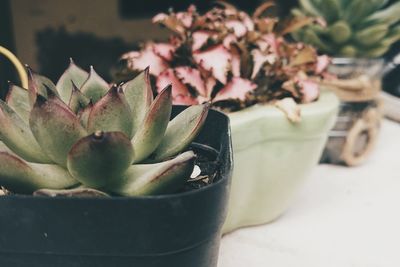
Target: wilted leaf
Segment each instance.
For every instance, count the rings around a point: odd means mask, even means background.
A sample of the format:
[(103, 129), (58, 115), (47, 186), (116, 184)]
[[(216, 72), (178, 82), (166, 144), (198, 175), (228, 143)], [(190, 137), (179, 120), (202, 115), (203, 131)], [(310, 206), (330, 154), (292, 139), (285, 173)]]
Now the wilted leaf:
[(284, 112), (287, 118), (293, 123), (297, 123), (301, 121), (301, 111), (299, 107), (296, 103), (293, 98), (288, 97), (281, 100), (277, 100), (274, 105)]

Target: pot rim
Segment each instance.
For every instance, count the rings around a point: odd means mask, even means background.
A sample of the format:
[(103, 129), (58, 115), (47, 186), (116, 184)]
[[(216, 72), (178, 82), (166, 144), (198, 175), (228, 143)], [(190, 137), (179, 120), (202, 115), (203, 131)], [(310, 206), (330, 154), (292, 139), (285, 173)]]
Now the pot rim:
[[(320, 96), (317, 101), (311, 103), (303, 104), (298, 104), (301, 110), (301, 114), (302, 118), (322, 113), (332, 112), (332, 110), (339, 107), (340, 102), (338, 98), (335, 93), (327, 89), (322, 89)], [(272, 118), (280, 117), (287, 120), (286, 116), (283, 111), (282, 111), (275, 106), (269, 103), (265, 103), (261, 104), (259, 103), (244, 109), (227, 114), (231, 120), (231, 125), (235, 123), (236, 119), (244, 119), (248, 121), (249, 113), (261, 113), (265, 116)]]
[[(130, 200), (137, 201), (159, 201), (167, 199), (179, 198), (184, 197), (189, 195), (200, 194), (211, 190), (215, 187), (222, 183), (225, 183), (225, 180), (229, 180), (231, 175), (229, 172), (227, 175), (220, 175), (220, 179), (210, 184), (199, 189), (183, 192), (158, 195), (134, 196), (129, 197), (125, 196), (99, 197), (73, 197), (59, 196), (55, 197), (41, 196), (25, 195), (21, 194), (0, 196), (0, 201), (3, 199), (9, 200), (10, 199), (24, 199), (32, 201), (33, 200), (41, 200), (48, 199), (52, 201), (62, 200), (75, 201), (83, 201), (81, 200), (90, 201), (126, 201)], [(214, 109), (210, 109), (210, 112), (216, 113), (225, 117), (227, 121), (227, 129), (222, 129), (227, 132), (227, 136), (231, 140), (231, 134), (230, 123), (229, 117), (224, 113)], [(228, 139), (226, 152), (230, 154), (230, 168), (232, 173), (233, 165), (233, 151), (232, 146), (230, 141)], [(173, 105), (179, 107), (185, 107), (180, 105)], [(202, 143), (195, 141), (191, 143)]]

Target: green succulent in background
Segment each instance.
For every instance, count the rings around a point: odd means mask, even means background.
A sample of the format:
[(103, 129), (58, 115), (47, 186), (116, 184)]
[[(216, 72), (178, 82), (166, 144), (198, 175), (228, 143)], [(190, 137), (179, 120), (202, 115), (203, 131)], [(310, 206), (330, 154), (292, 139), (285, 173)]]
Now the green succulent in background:
[(47, 78), (37, 74), (29, 69), (29, 88), (25, 89), (12, 84), (5, 102), (0, 101), (0, 185), (16, 193), (31, 193), (44, 188), (39, 192), (59, 190), (67, 195), (71, 192), (84, 195), (89, 191), (102, 192), (126, 196), (172, 193), (185, 183), (193, 170), (195, 155), (192, 151), (183, 152), (198, 134), (205, 120), (209, 108), (208, 104), (192, 106), (186, 109), (170, 121), (172, 107), (171, 86), (167, 86), (154, 100), (147, 69), (125, 84), (109, 86), (91, 67), (90, 74), (76, 66), (71, 59), (71, 64), (55, 85)]
[(292, 13), (296, 16), (311, 16), (320, 17), (324, 19), (326, 23), (316, 24), (304, 27), (293, 34), (294, 38), (309, 44), (313, 45), (322, 52), (332, 56), (343, 57), (373, 58), (382, 56), (390, 47), (394, 43), (400, 39), (400, 1), (388, 5), (388, 0), (299, 0), (300, 5), (300, 9), (294, 9)]

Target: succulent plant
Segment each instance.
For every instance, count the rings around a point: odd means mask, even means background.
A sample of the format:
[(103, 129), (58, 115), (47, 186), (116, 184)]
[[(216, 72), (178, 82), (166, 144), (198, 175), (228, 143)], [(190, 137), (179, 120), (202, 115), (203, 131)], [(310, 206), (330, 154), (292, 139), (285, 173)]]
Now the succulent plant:
[(150, 65), (151, 71), (157, 90), (160, 91), (166, 84), (173, 83), (173, 102), (179, 104), (197, 104), (209, 101), (217, 105), (224, 105), (231, 110), (242, 108), (260, 102), (271, 102), (288, 97), (292, 98), (298, 103), (307, 103), (316, 100), (319, 95), (318, 80), (323, 76), (330, 59), (326, 56), (318, 56), (314, 48), (302, 43), (289, 43), (284, 37), (289, 33), (316, 20), (308, 18), (296, 18), (279, 22), (278, 18), (265, 16), (265, 11), (274, 5), (268, 1), (255, 10), (254, 14), (250, 15), (229, 4), (221, 2), (203, 15), (197, 12), (195, 6), (190, 6), (187, 11), (164, 13), (154, 16), (153, 21), (166, 27), (173, 32), (168, 42), (147, 42), (141, 51), (128, 52), (121, 57), (115, 72), (115, 79), (123, 80), (132, 75), (145, 66)]
[(300, 0), (300, 9), (294, 9), (293, 12), (297, 17), (312, 16), (323, 18), (325, 25), (321, 24), (309, 25), (297, 31), (293, 36), (297, 39), (313, 45), (318, 48), (321, 52), (326, 53), (332, 56), (345, 57), (372, 58), (379, 57), (385, 53), (395, 41), (400, 40), (400, 2), (395, 0), (393, 4), (388, 4), (388, 0)]
[(192, 106), (186, 109), (170, 121), (172, 105), (172, 89), (170, 85), (165, 87), (153, 100), (153, 94), (149, 79), (149, 68), (145, 69), (135, 78), (123, 84), (111, 86), (100, 77), (91, 66), (89, 74), (71, 61), (70, 65), (55, 85), (47, 78), (36, 73), (29, 69), (29, 86), (27, 90), (12, 84), (5, 102), (0, 101), (0, 185), (15, 193), (31, 193), (37, 191), (37, 194), (85, 195), (90, 194), (101, 195), (105, 193), (126, 196), (168, 193), (174, 192), (189, 178), (194, 166), (195, 154), (191, 151), (184, 151), (197, 135), (203, 124), (208, 112), (209, 104)]

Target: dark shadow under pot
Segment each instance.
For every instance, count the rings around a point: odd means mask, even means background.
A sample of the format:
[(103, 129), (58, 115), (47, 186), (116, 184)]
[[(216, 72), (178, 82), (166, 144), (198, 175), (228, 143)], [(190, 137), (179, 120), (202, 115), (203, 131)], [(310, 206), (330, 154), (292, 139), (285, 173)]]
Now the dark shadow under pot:
[[(59, 267), (67, 266), (102, 267), (134, 266), (143, 267), (216, 267), (222, 226), (226, 217), (227, 203), (232, 166), (232, 152), (228, 117), (216, 111), (210, 111), (205, 126), (193, 145), (197, 151), (202, 150), (216, 161), (218, 170), (213, 183), (204, 187), (176, 194), (144, 197), (81, 198), (17, 196), (13, 195), (0, 197), (0, 266)], [(183, 108), (174, 107), (174, 114)], [(211, 151), (218, 151), (214, 155)]]

